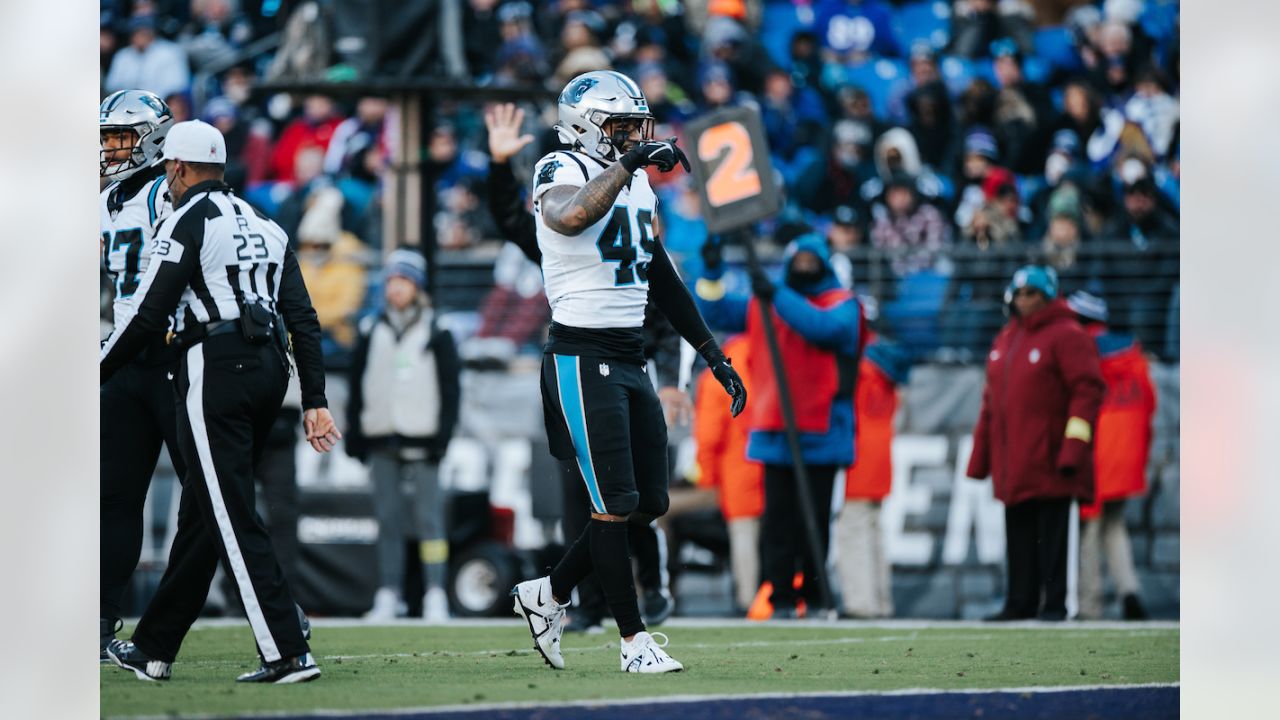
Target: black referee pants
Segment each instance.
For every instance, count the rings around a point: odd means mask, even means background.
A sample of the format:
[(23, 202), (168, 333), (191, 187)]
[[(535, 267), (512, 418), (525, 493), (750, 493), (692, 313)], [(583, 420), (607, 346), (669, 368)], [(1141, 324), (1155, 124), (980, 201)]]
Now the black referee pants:
[(177, 378), (179, 436), (183, 455), (191, 459), (180, 504), (177, 531), (168, 566), (155, 595), (133, 634), (133, 641), (147, 656), (171, 663), (205, 602), (217, 563), (221, 561), (240, 598), (262, 659), (269, 662), (310, 652), (297, 617), (292, 593), (277, 561), (267, 531), (255, 508), (254, 466), (261, 457), (287, 388), (287, 374), (281, 353), (273, 346), (250, 346), (237, 334), (214, 336), (186, 350)]
[(169, 375), (177, 367), (172, 363), (146, 365), (136, 361), (120, 369), (100, 390), (100, 618), (121, 617), (121, 602), (125, 587), (138, 562), (142, 546), (145, 498), (163, 445), (167, 447), (178, 478), (185, 477), (185, 466), (178, 448), (174, 390)]

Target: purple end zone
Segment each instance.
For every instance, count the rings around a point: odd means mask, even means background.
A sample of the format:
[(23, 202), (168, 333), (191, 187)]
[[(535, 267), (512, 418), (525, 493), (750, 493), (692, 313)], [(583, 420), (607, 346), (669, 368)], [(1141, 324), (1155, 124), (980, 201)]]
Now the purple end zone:
[[(682, 720), (763, 720), (782, 717), (802, 717), (808, 720), (841, 720), (851, 717), (892, 717), (899, 720), (931, 720), (947, 718), (980, 717), (984, 720), (1055, 720), (1069, 718), (1088, 718), (1092, 720), (1162, 720), (1179, 717), (1180, 687), (1124, 687), (1041, 691), (945, 692), (787, 697), (745, 697), (640, 704), (647, 712), (658, 711), (662, 717), (678, 717)], [(274, 720), (306, 720), (342, 717), (380, 718), (393, 720), (613, 720), (638, 708), (635, 703), (600, 705), (551, 705), (544, 707), (491, 708), (379, 712), (375, 711), (353, 712), (349, 715), (330, 712), (320, 715), (272, 716)]]

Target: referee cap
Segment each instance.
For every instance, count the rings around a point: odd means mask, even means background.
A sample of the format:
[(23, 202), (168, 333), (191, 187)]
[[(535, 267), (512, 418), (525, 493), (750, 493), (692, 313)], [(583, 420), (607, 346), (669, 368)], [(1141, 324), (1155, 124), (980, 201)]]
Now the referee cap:
[(227, 154), (225, 141), (221, 132), (211, 125), (199, 120), (179, 122), (171, 127), (163, 146), (164, 160), (178, 160), (190, 162), (213, 164), (226, 164)]

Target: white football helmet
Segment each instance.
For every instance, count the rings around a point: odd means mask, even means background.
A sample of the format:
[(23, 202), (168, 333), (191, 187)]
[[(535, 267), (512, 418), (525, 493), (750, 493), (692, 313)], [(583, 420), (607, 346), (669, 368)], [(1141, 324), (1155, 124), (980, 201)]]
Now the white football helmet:
[(100, 176), (115, 181), (124, 180), (138, 171), (161, 160), (163, 141), (173, 121), (172, 112), (158, 95), (144, 90), (124, 90), (113, 93), (100, 103), (100, 132), (128, 130), (136, 134), (129, 158), (126, 162), (112, 162), (100, 144)]
[(640, 133), (644, 140), (652, 140), (654, 120), (643, 92), (635, 82), (622, 73), (607, 70), (587, 72), (576, 77), (567, 84), (558, 99), (558, 123), (554, 126), (563, 142), (601, 161), (613, 162), (619, 159), (625, 148), (629, 133), (616, 130), (612, 137), (603, 129), (607, 121), (622, 119), (634, 119), (641, 124)]

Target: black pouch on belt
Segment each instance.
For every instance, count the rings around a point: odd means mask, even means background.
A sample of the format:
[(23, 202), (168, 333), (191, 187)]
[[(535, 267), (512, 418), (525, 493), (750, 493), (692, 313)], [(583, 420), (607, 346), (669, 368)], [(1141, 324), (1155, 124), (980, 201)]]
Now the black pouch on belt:
[(273, 339), (277, 317), (266, 308), (259, 304), (241, 304), (240, 324), (242, 335), (246, 342), (252, 345), (265, 345)]

